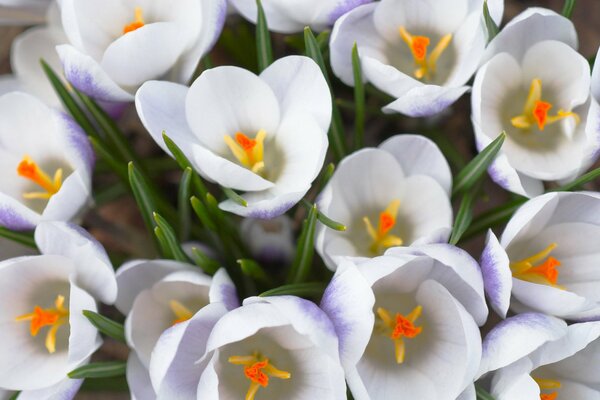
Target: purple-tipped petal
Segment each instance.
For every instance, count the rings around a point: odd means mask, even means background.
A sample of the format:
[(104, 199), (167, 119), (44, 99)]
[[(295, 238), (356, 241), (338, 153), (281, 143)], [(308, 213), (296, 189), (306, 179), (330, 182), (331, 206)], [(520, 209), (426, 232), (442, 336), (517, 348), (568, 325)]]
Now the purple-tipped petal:
[(480, 264), (484, 282), (484, 287), (493, 309), (497, 313), (504, 319), (509, 309), (512, 286), (512, 274), (510, 268), (510, 262), (507, 254), (498, 241), (494, 233), (490, 230), (488, 233), (486, 245), (482, 254)]

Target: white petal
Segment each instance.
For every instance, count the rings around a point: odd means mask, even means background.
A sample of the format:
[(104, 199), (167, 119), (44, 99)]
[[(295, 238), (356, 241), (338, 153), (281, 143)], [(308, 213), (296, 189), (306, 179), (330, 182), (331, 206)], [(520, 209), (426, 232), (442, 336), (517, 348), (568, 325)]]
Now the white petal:
[(37, 224), (40, 220), (41, 216), (13, 198), (2, 193), (0, 193), (0, 226), (6, 227), (13, 230), (18, 231), (30, 230), (34, 229)]
[(67, 177), (63, 182), (58, 192), (50, 198), (42, 214), (42, 220), (53, 221), (70, 221), (76, 218), (86, 207), (91, 205), (91, 187), (90, 176), (86, 171), (80, 170), (76, 170)]
[(518, 242), (524, 237), (533, 237), (541, 232), (552, 216), (559, 202), (560, 197), (558, 193), (548, 193), (530, 200), (517, 210), (507, 225), (502, 235), (500, 243), (503, 248), (507, 248), (513, 241)]
[[(592, 74), (592, 94), (597, 102), (600, 102), (600, 64), (595, 64), (594, 67)], [(596, 58), (596, 59), (600, 59), (600, 47), (599, 49)]]
[(224, 304), (227, 309), (231, 310), (240, 306), (240, 302), (237, 293), (236, 288), (234, 284), (224, 268), (220, 268), (215, 274), (212, 279), (212, 282), (209, 291), (209, 299), (211, 303), (215, 303), (219, 302)]
[(69, 304), (69, 318), (70, 332), (68, 346), (68, 354), (69, 370), (73, 370), (89, 359), (92, 355), (102, 344), (102, 340), (98, 331), (83, 314), (83, 310), (89, 310), (94, 312), (98, 311), (94, 298), (84, 290), (72, 282), (71, 284)]
[[(76, 379), (66, 378), (58, 383), (44, 389), (21, 391), (17, 398), (24, 400), (70, 400), (74, 398), (79, 390), (83, 382), (83, 379)], [(0, 399), (4, 399), (0, 393)], [(6, 397), (6, 400), (10, 400), (10, 397)]]
[(469, 90), (468, 86), (454, 87), (443, 87), (432, 85), (425, 85), (412, 88), (405, 94), (393, 102), (385, 106), (382, 110), (386, 113), (398, 112), (413, 117), (425, 117), (432, 116), (441, 112), (458, 100), (461, 96)]
[(500, 245), (493, 231), (489, 230), (487, 235), (486, 244), (481, 257), (481, 269), (484, 281), (485, 291), (495, 312), (503, 318), (505, 318), (509, 308), (512, 288), (512, 274), (510, 268), (508, 256), (505, 251)]
[(492, 394), (496, 400), (529, 400), (539, 398), (540, 394), (540, 387), (529, 374), (533, 368), (529, 359), (524, 358), (499, 370), (494, 374), (491, 386), (490, 394)]

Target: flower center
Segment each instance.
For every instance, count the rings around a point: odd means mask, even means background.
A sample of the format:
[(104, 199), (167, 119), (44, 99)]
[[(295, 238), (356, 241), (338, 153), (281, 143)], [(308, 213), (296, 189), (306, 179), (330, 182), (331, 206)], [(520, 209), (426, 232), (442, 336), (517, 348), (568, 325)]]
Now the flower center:
[(26, 199), (49, 199), (61, 189), (63, 170), (60, 168), (55, 171), (53, 178), (52, 178), (46, 173), (28, 156), (24, 156), (17, 168), (17, 174), (22, 177), (30, 180), (34, 182), (43, 189), (46, 191), (44, 192), (32, 192), (24, 193), (23, 196)]
[(263, 158), (264, 156), (264, 141), (267, 133), (261, 129), (253, 140), (241, 132), (237, 132), (233, 138), (227, 134), (224, 138), (226, 144), (239, 163), (253, 172), (260, 175), (263, 171), (265, 166)]
[(573, 118), (577, 124), (581, 121), (577, 113), (559, 109), (556, 115), (549, 115), (549, 111), (553, 106), (550, 102), (542, 101), (542, 83), (541, 79), (533, 79), (530, 88), (528, 96), (522, 114), (512, 118), (510, 123), (516, 128), (528, 131), (536, 124), (540, 131), (544, 131), (546, 125), (550, 125), (566, 118)]
[(550, 257), (550, 253), (557, 247), (557, 243), (553, 243), (540, 252), (528, 258), (515, 262), (510, 263), (510, 267), (512, 272), (513, 277), (534, 283), (544, 284), (561, 288), (557, 284), (559, 273), (557, 269), (561, 264), (556, 258)]
[(26, 321), (30, 321), (30, 333), (34, 338), (42, 328), (49, 326), (50, 328), (46, 335), (45, 346), (49, 353), (54, 353), (56, 350), (56, 337), (58, 329), (64, 324), (68, 323), (69, 311), (63, 307), (65, 299), (63, 295), (58, 295), (55, 301), (55, 308), (43, 309), (40, 306), (36, 305), (32, 313), (26, 314), (18, 317), (14, 320), (18, 322)]
[(414, 73), (415, 78), (420, 79), (425, 79), (430, 80), (436, 71), (438, 59), (448, 47), (452, 39), (452, 34), (448, 34), (442, 37), (429, 56), (428, 53), (428, 47), (431, 41), (429, 37), (423, 36), (413, 36), (401, 25), (399, 32), (402, 39), (408, 46), (413, 56), (417, 68)]
[[(542, 391), (550, 391), (561, 387), (560, 381), (548, 379), (544, 379), (534, 378), (534, 379)], [(540, 394), (540, 400), (556, 400), (559, 392), (553, 391), (552, 393)]]
[(372, 239), (372, 243), (369, 249), (372, 254), (379, 254), (389, 247), (400, 246), (404, 243), (401, 238), (390, 233), (391, 230), (395, 227), (397, 215), (400, 204), (400, 200), (393, 200), (384, 211), (380, 213), (377, 229), (376, 230), (368, 217), (363, 217), (363, 221), (365, 225), (367, 232)]
[(259, 353), (254, 353), (253, 355), (247, 356), (233, 356), (228, 359), (228, 362), (236, 365), (240, 365), (244, 366), (244, 375), (250, 382), (250, 386), (245, 396), (245, 400), (254, 400), (255, 397), (260, 387), (267, 387), (269, 384), (269, 378), (273, 377), (281, 379), (291, 379), (291, 373), (277, 369), (274, 365), (270, 363), (268, 358), (261, 357)]
[(134, 12), (134, 21), (124, 26), (123, 31), (123, 35), (134, 31), (144, 26), (145, 24), (143, 17), (143, 11), (141, 7), (135, 7)]
[(178, 301), (176, 300), (170, 300), (169, 305), (176, 318), (172, 322), (172, 326), (188, 320), (192, 318), (194, 314), (191, 310)]
[(389, 311), (381, 307), (377, 308), (377, 316), (383, 325), (382, 333), (386, 334), (394, 343), (395, 349), (395, 357), (398, 364), (404, 363), (406, 349), (404, 339), (412, 339), (421, 334), (423, 328), (421, 326), (417, 327), (414, 324), (421, 314), (422, 312), (422, 306), (419, 305), (412, 310), (409, 314), (405, 315), (397, 313), (394, 319)]

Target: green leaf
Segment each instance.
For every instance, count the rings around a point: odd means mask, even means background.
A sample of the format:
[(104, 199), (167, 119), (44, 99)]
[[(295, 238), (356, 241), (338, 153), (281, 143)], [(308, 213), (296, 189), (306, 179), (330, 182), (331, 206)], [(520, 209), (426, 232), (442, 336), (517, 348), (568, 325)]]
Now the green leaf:
[(460, 171), (455, 180), (452, 195), (454, 196), (457, 194), (467, 191), (475, 185), (493, 161), (500, 150), (506, 137), (506, 133), (502, 132), (497, 138), (484, 149), (464, 168)]
[(526, 198), (519, 198), (490, 210), (476, 217), (468, 228), (461, 237), (461, 240), (464, 241), (486, 231), (491, 228), (495, 227), (509, 220), (512, 216), (527, 200)]
[(334, 172), (336, 167), (334, 163), (330, 163), (325, 167), (321, 173), (321, 176), (319, 186), (321, 189), (325, 187), (333, 175)]
[(576, 0), (565, 0), (565, 2), (562, 11), (562, 15), (570, 19), (572, 18), (573, 11), (576, 4)]
[(127, 168), (125, 163), (119, 160), (114, 157), (114, 153), (111, 149), (107, 147), (105, 143), (95, 137), (90, 135), (88, 137), (96, 153), (111, 169), (123, 182), (128, 183), (129, 181), (128, 173)]
[(241, 259), (237, 261), (241, 268), (242, 272), (246, 275), (259, 282), (266, 285), (272, 286), (274, 285), (274, 281), (256, 261), (249, 259)]
[(270, 34), (268, 27), (267, 21), (262, 4), (261, 0), (256, 0), (258, 15), (257, 14), (256, 35), (257, 56), (259, 73), (267, 68), (273, 61), (273, 55)]
[[(329, 140), (335, 157), (339, 162), (346, 154), (346, 147), (344, 129), (340, 112), (338, 107), (332, 96), (332, 122), (329, 133)], [(331, 90), (332, 88), (328, 73), (319, 44), (316, 39), (310, 28), (306, 27), (304, 30), (304, 35), (306, 51), (306, 55), (314, 60), (320, 68)]]
[(189, 200), (190, 198), (191, 184), (193, 172), (191, 168), (187, 167), (184, 171), (180, 180), (178, 195), (179, 228), (179, 237), (182, 242), (189, 239), (191, 219), (191, 206)]
[(449, 243), (452, 245), (456, 245), (471, 223), (473, 219), (473, 204), (475, 199), (479, 193), (480, 185), (476, 185), (476, 187), (466, 193), (463, 197), (456, 217)]
[(83, 310), (83, 314), (99, 331), (105, 335), (126, 344), (124, 327), (123, 324), (119, 323), (93, 311), (87, 310)]
[[(331, 229), (338, 231), (346, 231), (347, 229), (346, 225), (342, 224), (331, 219), (321, 212), (317, 210), (317, 219), (323, 224)], [(312, 204), (304, 199), (300, 202), (310, 211), (313, 207), (313, 204)]]
[(483, 9), (483, 13), (486, 26), (488, 35), (488, 42), (492, 40), (499, 32), (499, 28), (491, 16), (490, 13), (487, 0), (484, 1)]
[(190, 202), (195, 213), (205, 228), (214, 232), (217, 230), (217, 227), (213, 221), (209, 212), (205, 204), (200, 201), (197, 197), (193, 196), (190, 200)]
[(354, 149), (356, 150), (361, 149), (364, 145), (365, 117), (365, 93), (362, 72), (358, 50), (357, 43), (355, 42), (352, 49), (352, 61), (354, 81), (355, 116)]
[(289, 273), (288, 280), (289, 283), (300, 283), (306, 280), (310, 273), (314, 252), (314, 239), (317, 217), (318, 213), (316, 205), (313, 205), (310, 210), (307, 217), (304, 221), (302, 231), (297, 243), (297, 247), (294, 261)]
[(126, 371), (126, 362), (122, 361), (112, 361), (110, 362), (105, 362), (91, 363), (78, 368), (68, 373), (69, 378), (74, 379), (97, 378), (115, 377), (125, 375)]
[(494, 397), (478, 385), (475, 385), (476, 391), (477, 400), (494, 400)]
[(319, 46), (322, 55), (328, 48), (331, 31), (330, 30), (326, 30), (321, 32), (317, 35), (316, 40)]
[(21, 392), (19, 391), (15, 393), (8, 399), (10, 400), (14, 400), (18, 399), (19, 396)]
[(205, 273), (212, 276), (219, 270), (221, 266), (218, 262), (212, 259), (199, 249), (195, 247), (191, 249), (192, 253), (192, 257), (196, 265), (200, 267)]
[(326, 287), (326, 284), (321, 282), (309, 282), (305, 283), (290, 284), (278, 287), (264, 292), (259, 295), (261, 297), (277, 296), (286, 295), (292, 295), (301, 297), (318, 298), (322, 296), (324, 291)]
[(37, 249), (37, 246), (33, 237), (32, 233), (19, 232), (13, 231), (3, 227), (0, 227), (0, 237), (11, 240), (12, 241), (32, 248)]
[(159, 232), (158, 237), (162, 246), (168, 250), (174, 260), (182, 262), (189, 262), (188, 258), (183, 251), (176, 235), (175, 231), (167, 221), (159, 213), (153, 212), (153, 218), (157, 226), (154, 230), (156, 235), (157, 228)]
[(572, 182), (555, 189), (551, 191), (571, 191), (576, 190), (580, 188), (584, 185), (600, 177), (600, 167), (585, 174)]
[(229, 188), (222, 187), (222, 189), (225, 195), (231, 200), (235, 203), (243, 207), (247, 207), (248, 205), (247, 201), (241, 196), (233, 190)]
[(146, 183), (143, 177), (136, 168), (133, 162), (128, 163), (128, 172), (129, 180), (134, 196), (143, 219), (149, 232), (154, 232), (155, 222), (154, 224), (153, 213), (156, 208), (156, 204)]
[[(165, 144), (179, 165), (182, 170), (189, 168), (194, 169), (191, 163), (187, 158), (183, 152), (172, 139), (171, 140), (163, 130), (162, 136)], [(192, 176), (192, 183), (194, 188), (201, 197), (204, 198), (208, 192), (207, 188), (203, 181), (198, 174), (194, 172)]]

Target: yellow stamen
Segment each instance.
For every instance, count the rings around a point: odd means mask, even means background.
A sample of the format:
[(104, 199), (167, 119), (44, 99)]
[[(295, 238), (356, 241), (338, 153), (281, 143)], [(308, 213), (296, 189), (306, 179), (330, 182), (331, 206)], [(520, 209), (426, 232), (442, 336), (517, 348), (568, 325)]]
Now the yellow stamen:
[(430, 38), (425, 36), (413, 36), (401, 25), (399, 32), (402, 39), (407, 45), (411, 51), (417, 68), (414, 73), (414, 76), (418, 79), (430, 79), (436, 73), (437, 63), (440, 57), (450, 44), (453, 36), (449, 34), (443, 36), (428, 57), (428, 47), (431, 42)]
[(188, 320), (193, 317), (193, 313), (185, 306), (181, 303), (175, 300), (170, 300), (169, 305), (176, 317), (171, 324), (174, 325)]
[(414, 325), (415, 321), (419, 318), (422, 312), (422, 306), (419, 305), (413, 309), (410, 313), (405, 316), (401, 314), (397, 313), (394, 319), (389, 311), (381, 307), (377, 308), (376, 312), (377, 316), (383, 325), (383, 331), (394, 343), (396, 363), (401, 364), (404, 362), (406, 349), (404, 339), (413, 339), (422, 333), (422, 327), (417, 327)]
[(143, 17), (143, 11), (141, 7), (135, 7), (134, 12), (134, 21), (124, 26), (123, 30), (123, 34), (126, 34), (134, 31), (144, 26), (145, 24)]
[(54, 353), (56, 350), (56, 337), (59, 327), (67, 323), (68, 323), (69, 311), (64, 308), (65, 297), (59, 294), (55, 301), (55, 308), (43, 309), (39, 306), (36, 305), (33, 312), (28, 314), (22, 315), (15, 318), (16, 322), (30, 321), (30, 334), (35, 337), (41, 329), (47, 326), (51, 326), (46, 335), (45, 346), (49, 353)]
[(60, 168), (56, 170), (53, 179), (46, 173), (28, 156), (24, 156), (17, 168), (17, 174), (22, 177), (32, 181), (46, 191), (44, 192), (32, 192), (24, 193), (23, 196), (26, 199), (49, 199), (60, 190), (62, 184), (63, 170)]
[[(546, 379), (534, 378), (541, 390), (549, 390), (558, 389), (562, 387), (561, 382), (556, 380)], [(540, 400), (556, 400), (558, 395), (556, 391), (551, 393), (545, 394), (540, 394)]]
[(224, 141), (236, 159), (245, 167), (257, 174), (261, 174), (265, 167), (264, 160), (264, 141), (266, 137), (266, 131), (260, 130), (254, 139), (251, 139), (241, 132), (237, 132), (233, 138), (227, 134), (224, 138)]
[(510, 263), (510, 267), (512, 272), (513, 277), (530, 282), (549, 285), (554, 287), (561, 288), (557, 283), (559, 275), (557, 268), (562, 264), (555, 257), (550, 257), (551, 252), (557, 247), (557, 243), (552, 243), (543, 250), (525, 259), (515, 262)]
[(400, 204), (400, 200), (393, 200), (384, 211), (380, 213), (377, 229), (376, 230), (368, 217), (363, 217), (363, 221), (368, 234), (372, 238), (372, 243), (369, 249), (374, 254), (379, 254), (386, 249), (390, 247), (399, 246), (403, 245), (403, 240), (399, 237), (392, 234), (389, 232), (396, 226), (396, 220)]
[(286, 380), (291, 378), (291, 373), (277, 369), (274, 365), (271, 364), (268, 358), (263, 358), (257, 353), (250, 356), (235, 356), (229, 357), (228, 362), (235, 365), (240, 365), (244, 366), (244, 374), (247, 379), (250, 380), (250, 386), (245, 397), (246, 400), (254, 400), (257, 393), (260, 387), (268, 387), (269, 383), (269, 378), (273, 377)]
[(558, 110), (557, 115), (549, 115), (549, 111), (554, 106), (550, 103), (542, 100), (542, 83), (541, 79), (533, 79), (530, 88), (528, 96), (522, 114), (512, 118), (510, 123), (515, 127), (526, 131), (531, 130), (532, 126), (537, 126), (540, 131), (544, 131), (545, 127), (552, 124), (569, 117), (573, 117), (577, 125), (580, 121), (578, 114), (570, 111)]

